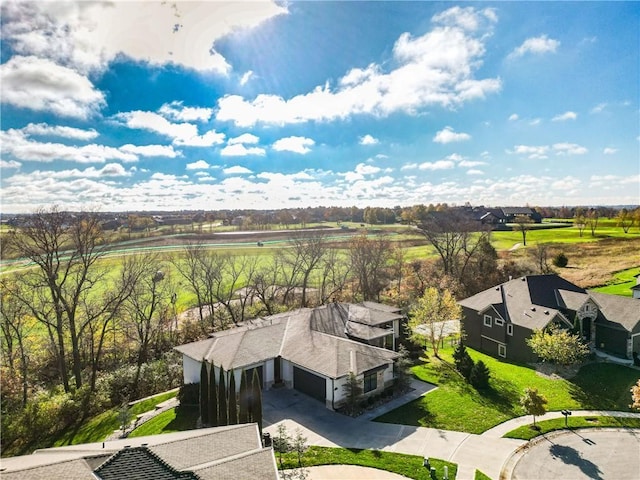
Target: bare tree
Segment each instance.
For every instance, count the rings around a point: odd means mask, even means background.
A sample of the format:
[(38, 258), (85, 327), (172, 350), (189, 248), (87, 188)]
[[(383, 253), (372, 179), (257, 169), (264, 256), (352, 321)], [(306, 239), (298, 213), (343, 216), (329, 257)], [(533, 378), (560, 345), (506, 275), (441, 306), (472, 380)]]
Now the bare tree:
[(549, 245), (547, 244), (537, 243), (535, 248), (531, 252), (532, 257), (537, 269), (539, 274), (548, 274), (553, 273), (553, 269), (549, 264)]
[(289, 241), (290, 247), (287, 251), (285, 258), (292, 271), (299, 272), (299, 276), (301, 291), (301, 306), (305, 308), (308, 304), (308, 291), (312, 274), (319, 266), (326, 255), (328, 250), (326, 236), (323, 232), (305, 232), (294, 237)]
[(634, 223), (634, 215), (625, 208), (622, 208), (618, 213), (617, 218), (617, 222), (619, 226), (621, 226), (625, 234), (627, 234)]
[(527, 234), (531, 227), (533, 220), (529, 216), (525, 215), (516, 215), (514, 221), (516, 225), (517, 230), (521, 232), (523, 241), (523, 246), (526, 246), (526, 238)]
[(461, 211), (444, 207), (442, 211), (427, 212), (424, 217), (417, 226), (420, 232), (435, 249), (439, 257), (444, 274), (452, 277), (459, 281), (464, 278), (466, 266), (477, 250), (480, 239), (487, 235), (487, 231), (479, 231), (476, 223)]
[(591, 232), (591, 236), (595, 238), (595, 232), (597, 228), (599, 220), (599, 213), (598, 209), (592, 208), (587, 212), (586, 219), (586, 223), (589, 228)]
[(339, 295), (343, 290), (347, 282), (348, 277), (350, 273), (348, 266), (340, 257), (339, 252), (335, 249), (329, 249), (326, 256), (322, 262), (320, 268), (319, 295), (320, 303), (324, 304)]
[(384, 288), (388, 285), (391, 276), (390, 265), (393, 249), (389, 240), (384, 237), (370, 238), (365, 235), (361, 235), (351, 240), (349, 244), (349, 264), (351, 269), (351, 273), (355, 276), (357, 285), (356, 292), (365, 300), (379, 301), (380, 294)]
[[(81, 356), (82, 310), (82, 300), (94, 286), (103, 281), (106, 273), (105, 269), (96, 268), (97, 261), (105, 254), (103, 234), (97, 216), (90, 214), (75, 216), (59, 211), (55, 206), (47, 210), (40, 210), (30, 216), (27, 223), (10, 237), (10, 248), (20, 256), (30, 260), (36, 265), (20, 277), (23, 287), (19, 298), (37, 320), (46, 326), (55, 345), (60, 377), (65, 391), (70, 391), (70, 372), (77, 388), (83, 385), (83, 364)], [(72, 364), (70, 371), (67, 362), (69, 352)], [(70, 344), (70, 353), (68, 349), (67, 340)]]

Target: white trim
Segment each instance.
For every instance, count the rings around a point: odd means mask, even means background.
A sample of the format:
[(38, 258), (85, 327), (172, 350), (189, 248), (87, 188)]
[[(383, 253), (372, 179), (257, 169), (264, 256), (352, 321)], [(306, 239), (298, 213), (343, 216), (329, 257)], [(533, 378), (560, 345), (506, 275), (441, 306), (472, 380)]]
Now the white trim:
[[(498, 343), (498, 356), (503, 357), (501, 358), (506, 358), (506, 345)], [(501, 349), (503, 352), (503, 354), (501, 354)]]
[(492, 327), (492, 318), (490, 315), (486, 315), (486, 313), (483, 318), (483, 325), (490, 328)]
[(508, 324), (507, 325), (507, 335), (512, 336), (513, 336), (513, 325), (514, 324), (510, 323)]
[(492, 341), (500, 345), (502, 345), (506, 346), (506, 344), (495, 339), (484, 335), (481, 335), (481, 338)]
[(503, 326), (504, 324), (504, 320), (501, 318), (495, 318), (495, 324), (499, 326)]

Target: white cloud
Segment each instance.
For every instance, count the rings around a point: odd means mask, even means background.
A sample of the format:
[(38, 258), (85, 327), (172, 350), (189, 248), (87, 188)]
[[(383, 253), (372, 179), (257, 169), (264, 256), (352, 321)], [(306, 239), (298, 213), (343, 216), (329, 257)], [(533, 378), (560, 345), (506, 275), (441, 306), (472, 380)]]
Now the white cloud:
[(175, 158), (180, 156), (180, 152), (174, 150), (173, 146), (157, 145), (149, 145), (139, 146), (130, 144), (126, 144), (120, 147), (120, 150), (124, 152), (131, 153), (141, 156), (148, 157), (160, 157)]
[(591, 109), (590, 113), (595, 114), (603, 112), (609, 105), (608, 103), (604, 102), (597, 105)]
[(466, 172), (468, 176), (469, 175), (484, 175), (484, 173), (482, 170), (476, 169), (471, 169)]
[(552, 121), (556, 122), (561, 121), (574, 120), (577, 118), (577, 114), (572, 111), (568, 111), (557, 115), (552, 118)]
[[(217, 119), (221, 121), (232, 121), (239, 126), (249, 126), (259, 123), (276, 124), (280, 125), (313, 121), (330, 121), (346, 118), (355, 114), (365, 114), (383, 117), (399, 111), (414, 114), (428, 106), (453, 108), (471, 100), (483, 98), (500, 90), (502, 82), (497, 78), (475, 79), (474, 74), (481, 64), (485, 51), (484, 41), (488, 38), (484, 34), (495, 20), (495, 16), (473, 8), (461, 9), (456, 7), (433, 18), (436, 25), (431, 31), (419, 37), (413, 37), (407, 33), (402, 34), (393, 47), (393, 62), (384, 62), (384, 66), (373, 64), (364, 69), (356, 68), (349, 71), (337, 81), (337, 86), (332, 88), (330, 84), (320, 85), (309, 92), (287, 99), (276, 95), (260, 94), (252, 100), (247, 100), (238, 95), (227, 95), (218, 101)], [(481, 26), (477, 32), (470, 28), (469, 19), (472, 15), (476, 17), (477, 24)], [(393, 65), (396, 67), (385, 71), (386, 65)], [(447, 26), (437, 25), (446, 21)]]
[(105, 96), (95, 88), (88, 78), (68, 68), (55, 64), (51, 60), (39, 58), (32, 56), (15, 56), (0, 66), (0, 83), (2, 87), (2, 102), (18, 107), (36, 111), (50, 112), (63, 117), (86, 119), (96, 112), (105, 105)]
[(237, 137), (232, 138), (228, 140), (228, 145), (239, 144), (255, 144), (259, 142), (259, 137), (249, 133), (245, 133)]
[(363, 135), (365, 136), (360, 137), (359, 142), (362, 145), (374, 145), (379, 143), (378, 139), (375, 138), (369, 134)]
[(508, 57), (521, 57), (528, 53), (536, 54), (555, 53), (560, 43), (558, 40), (552, 39), (545, 34), (537, 37), (528, 38), (524, 43), (515, 49)]
[(232, 68), (213, 47), (214, 42), (240, 28), (251, 28), (270, 18), (287, 12), (286, 8), (273, 2), (246, 3), (242, 2), (121, 2), (2, 2), (2, 37), (17, 54), (51, 58), (57, 63), (69, 66), (81, 72), (104, 69), (108, 63), (120, 55), (153, 65), (175, 64), (198, 70), (211, 70), (225, 74)]
[(304, 154), (308, 153), (312, 150), (308, 147), (315, 145), (315, 140), (306, 137), (296, 136), (292, 136), (279, 139), (273, 143), (272, 148), (277, 151), (287, 151), (295, 153)]
[(145, 130), (155, 132), (168, 137), (172, 139), (173, 143), (177, 145), (205, 147), (220, 144), (224, 142), (225, 135), (212, 130), (202, 135), (199, 135), (197, 126), (190, 123), (172, 123), (158, 113), (145, 111), (133, 111), (116, 114), (114, 118), (123, 122), (128, 128)]
[(253, 77), (254, 73), (252, 70), (249, 70), (243, 74), (240, 80), (240, 85), (243, 86)]
[(34, 124), (30, 122), (27, 126), (21, 129), (25, 133), (32, 136), (55, 136), (80, 140), (93, 140), (100, 134), (94, 129), (87, 130), (71, 127), (58, 125), (54, 126), (43, 123)]
[(23, 165), (20, 162), (13, 160), (8, 161), (3, 159), (0, 159), (0, 169), (17, 169), (21, 167)]
[(170, 119), (184, 122), (199, 121), (208, 121), (213, 114), (213, 108), (197, 107), (185, 107), (181, 101), (174, 101), (172, 102), (161, 106), (158, 112), (164, 116)]
[(417, 169), (418, 168), (418, 164), (416, 163), (409, 163), (411, 164), (406, 164), (401, 167), (401, 171)]
[(253, 155), (264, 156), (266, 152), (265, 153), (265, 149), (258, 147), (252, 147), (246, 148), (243, 144), (238, 143), (234, 144), (228, 145), (221, 150), (220, 154), (223, 156), (244, 156)]
[(40, 162), (69, 161), (80, 163), (103, 163), (108, 160), (118, 160), (126, 162), (133, 162), (138, 160), (137, 154), (112, 147), (94, 144), (79, 146), (73, 146), (48, 142), (38, 142), (28, 139), (23, 132), (19, 130), (10, 129), (6, 131), (0, 131), (0, 142), (2, 146), (3, 156), (12, 156), (19, 160)]
[(513, 114), (511, 114), (508, 119), (510, 121), (517, 121), (519, 119), (519, 115), (515, 113)]
[(419, 165), (419, 170), (431, 170), (431, 171), (451, 169), (455, 167), (455, 162), (448, 160), (439, 160), (435, 162), (425, 162)]
[(482, 161), (462, 160), (458, 165), (463, 168), (470, 168), (480, 166), (487, 165), (487, 163)]
[(610, 147), (607, 147), (603, 149), (603, 154), (608, 155), (612, 155), (618, 152), (618, 149)]
[(584, 147), (577, 144), (569, 143), (557, 143), (552, 146), (557, 155), (580, 155), (588, 153), (588, 149)]
[(544, 159), (548, 158), (547, 154), (549, 150), (549, 146), (535, 146), (519, 145), (515, 145), (513, 151), (506, 150), (508, 154), (509, 153), (526, 156), (531, 159)]
[(223, 173), (227, 175), (242, 174), (249, 174), (253, 173), (251, 170), (245, 167), (241, 166), (233, 166), (231, 167), (225, 168), (223, 169)]
[(198, 161), (186, 164), (186, 169), (188, 170), (199, 170), (206, 169), (210, 168), (210, 165), (204, 160), (198, 160)]
[(453, 130), (452, 127), (447, 126), (442, 130), (437, 132), (433, 139), (434, 142), (444, 144), (469, 140), (472, 137), (466, 133), (458, 133)]
[(381, 172), (380, 168), (372, 165), (368, 165), (364, 163), (359, 163), (353, 172), (348, 172), (344, 174), (345, 181), (351, 182), (364, 179), (367, 176), (374, 175)]
[(541, 119), (540, 118), (536, 118), (529, 121), (529, 125), (534, 126), (536, 126), (540, 124), (541, 123)]

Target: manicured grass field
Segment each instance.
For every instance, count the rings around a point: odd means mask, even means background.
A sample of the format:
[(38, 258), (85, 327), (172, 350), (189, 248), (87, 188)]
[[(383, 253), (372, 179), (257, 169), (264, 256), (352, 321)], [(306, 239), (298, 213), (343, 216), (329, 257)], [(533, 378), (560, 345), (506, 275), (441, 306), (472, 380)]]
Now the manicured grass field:
[[(77, 444), (97, 442), (103, 441), (106, 437), (120, 427), (117, 408), (114, 408), (92, 418), (78, 427), (69, 430), (56, 440), (53, 446), (73, 445)], [(134, 416), (152, 410), (156, 405), (176, 396), (177, 392), (171, 391), (155, 396), (133, 405), (130, 410), (131, 415)]]
[(625, 296), (631, 296), (632, 293), (631, 289), (636, 283), (636, 275), (640, 274), (640, 267), (636, 267), (616, 273), (613, 278), (607, 285), (593, 289), (602, 293)]
[(519, 399), (526, 387), (535, 387), (548, 399), (547, 410), (582, 409), (628, 410), (630, 388), (640, 376), (636, 370), (615, 364), (597, 363), (584, 365), (573, 380), (555, 379), (541, 376), (532, 368), (500, 361), (475, 351), (467, 349), (475, 362), (482, 359), (491, 371), (490, 389), (484, 392), (476, 391), (454, 370), (451, 355), (452, 347), (447, 347), (441, 352), (444, 362), (431, 357), (427, 363), (412, 368), (414, 375), (421, 380), (437, 384), (438, 388), (423, 397), (379, 417), (375, 421), (421, 426), (474, 433), (480, 433), (507, 420), (525, 414), (519, 404)]
[[(602, 428), (606, 427), (621, 428), (640, 428), (640, 418), (632, 418), (601, 416), (596, 416), (592, 417), (569, 417), (567, 423), (569, 429), (586, 428)], [(505, 438), (510, 438), (528, 440), (540, 435), (553, 431), (566, 429), (564, 418), (553, 419), (536, 422), (537, 428), (533, 429), (533, 424), (526, 425), (513, 430), (502, 436)]]
[[(431, 479), (429, 472), (423, 465), (423, 457), (375, 450), (347, 449), (311, 446), (303, 455), (302, 462), (303, 467), (322, 465), (356, 465), (374, 468), (391, 472), (416, 480), (427, 480)], [(450, 479), (455, 479), (457, 471), (457, 464), (437, 459), (429, 459), (430, 465), (436, 469), (436, 478), (443, 478), (444, 466), (448, 466), (448, 474)], [(285, 469), (298, 468), (298, 461), (296, 453), (282, 454), (282, 467)], [(280, 469), (279, 456), (276, 452), (276, 460)]]

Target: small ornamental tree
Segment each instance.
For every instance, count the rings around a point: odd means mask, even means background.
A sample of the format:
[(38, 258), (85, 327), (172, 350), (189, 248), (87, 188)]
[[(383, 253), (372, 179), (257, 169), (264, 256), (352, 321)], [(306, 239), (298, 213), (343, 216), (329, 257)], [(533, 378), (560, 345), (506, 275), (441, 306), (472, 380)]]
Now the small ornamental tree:
[(565, 268), (568, 264), (568, 259), (566, 255), (561, 252), (557, 254), (553, 258), (552, 262), (554, 266), (561, 268)]
[(204, 426), (209, 424), (209, 375), (207, 369), (207, 363), (203, 360), (201, 364), (200, 381), (200, 406), (201, 422)]
[(295, 436), (292, 440), (291, 446), (293, 451), (296, 452), (298, 461), (298, 468), (302, 467), (302, 456), (308, 448), (307, 442), (307, 438), (302, 435), (302, 431), (297, 427)]
[(216, 382), (215, 370), (213, 362), (210, 367), (209, 382), (209, 403), (208, 407), (209, 423), (212, 426), (218, 426), (218, 398)]
[(354, 373), (350, 372), (346, 383), (342, 386), (345, 393), (346, 405), (346, 409), (349, 414), (353, 415), (357, 410), (358, 403), (362, 395), (363, 391), (362, 385), (362, 381), (358, 379)]
[(632, 387), (630, 391), (632, 394), (632, 402), (633, 402), (630, 406), (630, 408), (632, 408), (640, 410), (640, 379), (638, 379), (637, 383)]
[(234, 425), (238, 423), (238, 418), (237, 397), (235, 383), (235, 375), (232, 369), (229, 376), (228, 399), (228, 425)]
[(482, 360), (479, 360), (472, 368), (469, 377), (469, 382), (472, 386), (478, 390), (483, 390), (488, 388), (489, 386), (490, 370)]
[(228, 425), (228, 414), (227, 397), (225, 377), (226, 377), (224, 369), (220, 365), (220, 370), (218, 388), (218, 426), (224, 426)]
[(589, 347), (583, 343), (579, 335), (573, 334), (566, 330), (562, 329), (556, 325), (552, 325), (548, 329), (540, 330), (535, 330), (531, 338), (527, 339), (527, 343), (533, 351), (541, 360), (563, 365), (569, 365), (577, 363), (581, 361), (589, 354)]
[(409, 358), (409, 353), (404, 345), (400, 345), (398, 352), (400, 356), (396, 361), (394, 365), (395, 373), (395, 388), (400, 392), (408, 391), (411, 381), (411, 373), (410, 369), (411, 365), (411, 361)]
[(273, 439), (273, 450), (277, 453), (281, 471), (283, 468), (283, 464), (282, 455), (289, 452), (291, 448), (291, 439), (288, 433), (285, 425), (281, 423), (277, 428), (277, 435)]
[(469, 381), (472, 370), (475, 364), (466, 349), (465, 345), (460, 341), (455, 347), (453, 354), (454, 361), (456, 370), (468, 381)]
[(542, 415), (546, 413), (546, 409), (547, 399), (543, 395), (539, 394), (537, 388), (526, 388), (523, 395), (520, 399), (520, 403), (526, 413), (532, 415), (534, 428), (536, 427), (536, 416)]

